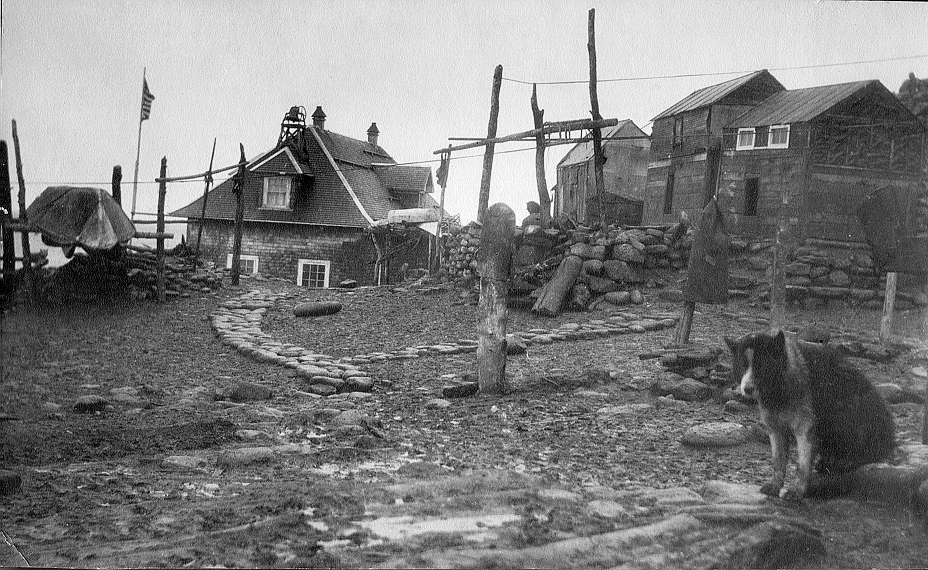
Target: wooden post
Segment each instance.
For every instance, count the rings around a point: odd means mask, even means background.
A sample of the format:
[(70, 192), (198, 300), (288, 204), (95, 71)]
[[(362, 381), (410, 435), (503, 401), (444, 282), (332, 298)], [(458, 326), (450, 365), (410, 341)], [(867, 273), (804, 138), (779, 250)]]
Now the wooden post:
[(787, 190), (784, 189), (781, 198), (781, 206), (779, 214), (779, 223), (775, 238), (773, 261), (771, 268), (770, 311), (770, 329), (782, 329), (786, 322), (786, 274), (787, 246), (786, 242), (788, 225), (787, 215), (788, 197)]
[(121, 206), (121, 186), (122, 174), (120, 165), (114, 165), (113, 170), (111, 184), (111, 193), (115, 202)]
[(212, 170), (216, 145), (216, 138), (215, 136), (208, 170), (205, 176), (205, 185), (200, 220), (198, 225), (197, 240), (195, 251), (195, 258), (199, 259), (200, 247), (202, 238), (203, 228), (207, 206), (208, 194), (212, 180)]
[(884, 345), (891, 338), (892, 330), (893, 316), (897, 284), (897, 272), (887, 272), (883, 312), (880, 325), (880, 340)]
[[(438, 229), (436, 237), (436, 247), (438, 251), (438, 269), (440, 269), (444, 261), (444, 250), (439, 240), (443, 233), (445, 198), (447, 179), (450, 169), (451, 152), (442, 155), (441, 174), (438, 181), (441, 189), (439, 206), (440, 206)], [(449, 148), (452, 146), (449, 142)]]
[[(164, 303), (166, 298), (165, 283), (165, 263), (164, 259), (165, 251), (165, 240), (162, 234), (156, 241), (156, 280), (157, 302)], [(166, 155), (161, 161), (159, 189), (157, 217), (157, 233), (164, 234), (165, 228), (165, 221), (164, 217), (166, 193), (166, 179), (167, 161)]]
[(536, 169), (536, 182), (539, 199), (539, 203), (541, 207), (540, 220), (542, 229), (546, 229), (549, 225), (550, 221), (551, 202), (548, 192), (545, 173), (545, 137), (542, 131), (544, 121), (543, 118), (545, 110), (539, 109), (537, 97), (537, 86), (533, 83), (533, 90), (531, 98), (531, 106), (534, 123), (534, 127), (540, 132), (535, 136), (536, 140), (535, 169)]
[[(483, 215), (487, 209), (489, 202), (490, 185), (494, 153), (495, 143), (487, 142), (483, 162), (483, 168), (478, 201), (478, 206), (477, 219), (482, 222)], [(496, 137), (499, 111), (499, 98), (502, 80), (502, 73), (503, 69), (502, 65), (498, 65), (495, 69), (491, 97), (491, 105), (488, 129), (487, 139), (492, 139)]]
[[(590, 9), (588, 21), (588, 46), (590, 70), (590, 79), (589, 84), (592, 118), (595, 121), (601, 120), (598, 101), (595, 38), (595, 9)], [(599, 220), (602, 224), (605, 219), (604, 187), (603, 166), (605, 159), (603, 155), (601, 131), (597, 126), (592, 129), (594, 154), (594, 175), (599, 207)]]
[(4, 283), (11, 283), (15, 269), (15, 255), (14, 232), (9, 227), (9, 223), (12, 219), (12, 190), (10, 182), (8, 152), (7, 141), (0, 141), (0, 208), (6, 211), (2, 232), (3, 258), (2, 268), (4, 277)]
[(696, 303), (693, 301), (684, 301), (684, 307), (683, 314), (678, 326), (677, 333), (675, 341), (676, 345), (681, 346), (688, 344), (692, 326)]
[(234, 236), (231, 273), (231, 282), (233, 286), (239, 286), (240, 270), (240, 261), (244, 211), (244, 185), (245, 163), (246, 161), (244, 148), (242, 143), (240, 143), (240, 152), (241, 156), (239, 166), (233, 186), (233, 192), (236, 198), (236, 206), (234, 228)]
[(481, 245), (478, 255), (478, 267), (480, 275), (480, 294), (478, 306), (478, 338), (477, 363), (479, 388), (481, 392), (492, 394), (505, 393), (508, 389), (505, 374), (507, 352), (506, 345), (507, 302), (516, 218), (513, 210), (503, 203), (498, 203), (487, 209), (484, 219), (481, 237)]
[[(12, 122), (12, 134), (13, 138), (15, 159), (19, 188), (18, 201), (20, 222), (24, 225), (28, 225), (26, 210), (26, 193), (19, 140), (15, 118)], [(34, 279), (31, 261), (23, 261), (24, 279), (23, 283), (29, 303), (34, 302)], [(21, 235), (22, 243), (22, 253), (25, 260), (31, 260), (31, 249), (28, 232), (23, 231)]]

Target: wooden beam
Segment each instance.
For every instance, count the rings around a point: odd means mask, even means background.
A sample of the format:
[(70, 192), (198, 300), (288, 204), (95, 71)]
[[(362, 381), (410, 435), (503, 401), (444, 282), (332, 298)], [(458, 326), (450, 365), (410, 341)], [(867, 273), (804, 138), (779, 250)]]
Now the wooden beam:
[[(3, 139), (0, 143), (0, 208), (6, 211), (6, 216), (12, 216), (12, 190), (10, 182), (8, 152), (7, 142)], [(2, 228), (3, 263), (2, 267), (5, 274), (11, 274), (15, 272), (15, 246), (13, 230), (5, 223)]]
[[(546, 147), (544, 134), (541, 132), (535, 135), (536, 144), (535, 163), (537, 192), (539, 196), (539, 203), (541, 207), (540, 220), (542, 229), (546, 228), (550, 225), (551, 207), (551, 203), (547, 188), (545, 168), (545, 151)], [(531, 99), (531, 106), (535, 129), (541, 131), (544, 125), (543, 117), (545, 111), (539, 108), (537, 96), (537, 86), (533, 84), (533, 89)]]
[(888, 272), (886, 275), (886, 283), (883, 312), (881, 317), (880, 326), (880, 341), (884, 344), (890, 340), (892, 333), (893, 316), (897, 285), (897, 272)]
[(237, 168), (242, 169), (247, 163), (243, 156), (239, 163), (213, 170), (212, 169), (200, 174), (188, 175), (173, 177), (160, 177), (155, 179), (156, 182), (172, 182), (205, 178), (207, 175), (216, 174), (232, 170)]
[(516, 217), (511, 208), (502, 203), (496, 203), (486, 211), (481, 236), (481, 245), (478, 255), (478, 268), (480, 276), (480, 295), (478, 305), (478, 337), (477, 364), (479, 391), (489, 394), (500, 394), (508, 391), (505, 373), (507, 353), (506, 342), (507, 308), (506, 300), (508, 293)]
[(236, 206), (234, 228), (234, 234), (231, 275), (231, 283), (235, 286), (239, 286), (240, 270), (240, 261), (244, 211), (244, 193), (245, 155), (244, 146), (240, 142), (240, 151), (241, 157), (238, 169), (233, 186), (233, 193), (236, 198)]
[(478, 200), (477, 220), (481, 221), (489, 203), (489, 196), (495, 143), (489, 142), (496, 137), (499, 111), (499, 98), (502, 80), (502, 65), (497, 65), (494, 74), (491, 96), (491, 103), (486, 146), (484, 156), (481, 183)]
[[(19, 188), (18, 200), (20, 219), (23, 225), (28, 225), (26, 213), (26, 193), (19, 140), (15, 118), (12, 122), (12, 132), (17, 173)], [(34, 278), (31, 264), (27, 262), (24, 266), (24, 285), (29, 303), (34, 303)], [(21, 236), (23, 257), (27, 259), (31, 257), (31, 248), (29, 240), (29, 232), (22, 232)]]
[(770, 329), (783, 329), (786, 322), (786, 272), (787, 250), (788, 213), (787, 209), (789, 200), (788, 191), (784, 186), (781, 196), (781, 204), (779, 214), (779, 222), (775, 237), (773, 255), (774, 259), (771, 268), (770, 311)]
[[(164, 215), (166, 195), (166, 181), (162, 180), (159, 184), (158, 205), (157, 233), (162, 235), (157, 239), (156, 246), (156, 257), (157, 261), (156, 274), (156, 284), (157, 302), (164, 303), (166, 298), (165, 283), (165, 268), (164, 261), (165, 249), (164, 236), (165, 224)], [(165, 155), (161, 161), (160, 177), (163, 179), (166, 175), (167, 167), (167, 159)]]
[(174, 239), (174, 233), (160, 232), (142, 232), (136, 231), (134, 238), (145, 239)]
[[(588, 44), (590, 75), (589, 85), (592, 119), (596, 121), (602, 119), (599, 109), (597, 90), (596, 50), (595, 45), (595, 9), (590, 8), (588, 22)], [(602, 149), (601, 131), (599, 127), (592, 127), (594, 155), (594, 175), (597, 198), (599, 206), (599, 220), (602, 224), (605, 219), (604, 198), (605, 190), (604, 186), (603, 165), (605, 161)]]
[[(544, 125), (541, 130), (543, 134), (548, 134), (567, 131), (591, 129), (595, 127), (603, 128), (618, 125), (618, 118), (597, 120), (587, 119), (582, 119), (554, 122), (550, 122)], [(527, 142), (533, 141), (538, 129), (534, 129), (500, 137), (490, 137), (465, 144), (432, 151), (436, 155), (446, 152), (470, 149), (497, 143), (518, 141), (523, 140)], [(643, 139), (648, 137), (631, 137), (629, 138)]]
[(677, 346), (683, 346), (688, 344), (691, 332), (696, 303), (693, 301), (684, 301), (684, 308), (682, 317), (678, 326), (675, 342)]

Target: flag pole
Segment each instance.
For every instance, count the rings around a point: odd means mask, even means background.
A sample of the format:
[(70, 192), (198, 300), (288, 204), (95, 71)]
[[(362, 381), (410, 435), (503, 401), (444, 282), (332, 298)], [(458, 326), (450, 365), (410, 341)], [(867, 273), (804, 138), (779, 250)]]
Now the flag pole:
[[(136, 212), (136, 202), (140, 151), (142, 124), (143, 121), (142, 116), (142, 110), (140, 110), (138, 135), (137, 152), (137, 156), (135, 164), (133, 183), (133, 192), (131, 214), (131, 219), (134, 223)], [(146, 77), (146, 68), (143, 66), (143, 93)]]

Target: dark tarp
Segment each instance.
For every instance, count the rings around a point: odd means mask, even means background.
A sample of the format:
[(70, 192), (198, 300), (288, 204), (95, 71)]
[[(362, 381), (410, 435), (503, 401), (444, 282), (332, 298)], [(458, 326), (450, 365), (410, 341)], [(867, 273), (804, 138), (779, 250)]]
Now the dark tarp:
[(700, 222), (695, 232), (694, 241), (690, 255), (687, 279), (683, 289), (684, 300), (690, 302), (720, 304), (726, 303), (728, 298), (728, 267), (729, 237), (725, 229), (724, 218), (714, 197), (704, 208)]
[(914, 227), (909, 227), (911, 208), (914, 201), (911, 188), (883, 187), (870, 194), (857, 211), (858, 217), (864, 228), (867, 242), (870, 246), (873, 259), (876, 266), (884, 271), (928, 275), (928, 238), (916, 238)]
[(58, 186), (48, 188), (27, 208), (26, 215), (30, 224), (41, 230), (43, 241), (48, 245), (68, 248), (78, 245), (88, 250), (108, 250), (120, 243), (126, 242), (135, 235), (135, 228), (128, 216), (109, 194), (103, 190), (96, 188)]

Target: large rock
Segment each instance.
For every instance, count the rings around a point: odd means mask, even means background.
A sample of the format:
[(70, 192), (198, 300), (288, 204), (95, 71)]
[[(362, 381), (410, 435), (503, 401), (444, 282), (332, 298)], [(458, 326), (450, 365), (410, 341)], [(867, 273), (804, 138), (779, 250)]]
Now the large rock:
[(604, 294), (604, 299), (608, 302), (614, 305), (624, 305), (630, 303), (631, 294), (626, 291), (617, 291)]
[(243, 402), (261, 400), (266, 400), (271, 398), (273, 393), (271, 389), (265, 386), (249, 382), (242, 381), (237, 383), (228, 393), (228, 399), (234, 402)]
[(594, 294), (603, 294), (613, 292), (619, 290), (619, 286), (614, 280), (592, 276), (588, 276), (587, 281), (590, 291)]
[(614, 260), (618, 260), (624, 262), (640, 264), (644, 262), (644, 255), (630, 243), (624, 243), (614, 246), (612, 257)]
[(274, 453), (272, 449), (268, 447), (253, 447), (249, 448), (232, 449), (221, 452), (217, 458), (217, 464), (227, 467), (238, 467), (257, 463), (270, 461), (273, 457)]
[(749, 439), (750, 431), (743, 425), (732, 422), (710, 422), (693, 426), (686, 430), (680, 440), (683, 444), (696, 447), (723, 447), (743, 444)]
[(582, 271), (588, 275), (595, 276), (600, 276), (603, 272), (603, 261), (599, 259), (588, 259), (583, 261), (583, 266)]
[(84, 396), (80, 396), (75, 402), (73, 408), (76, 413), (92, 413), (104, 411), (109, 404), (107, 400), (98, 395), (86, 395)]

